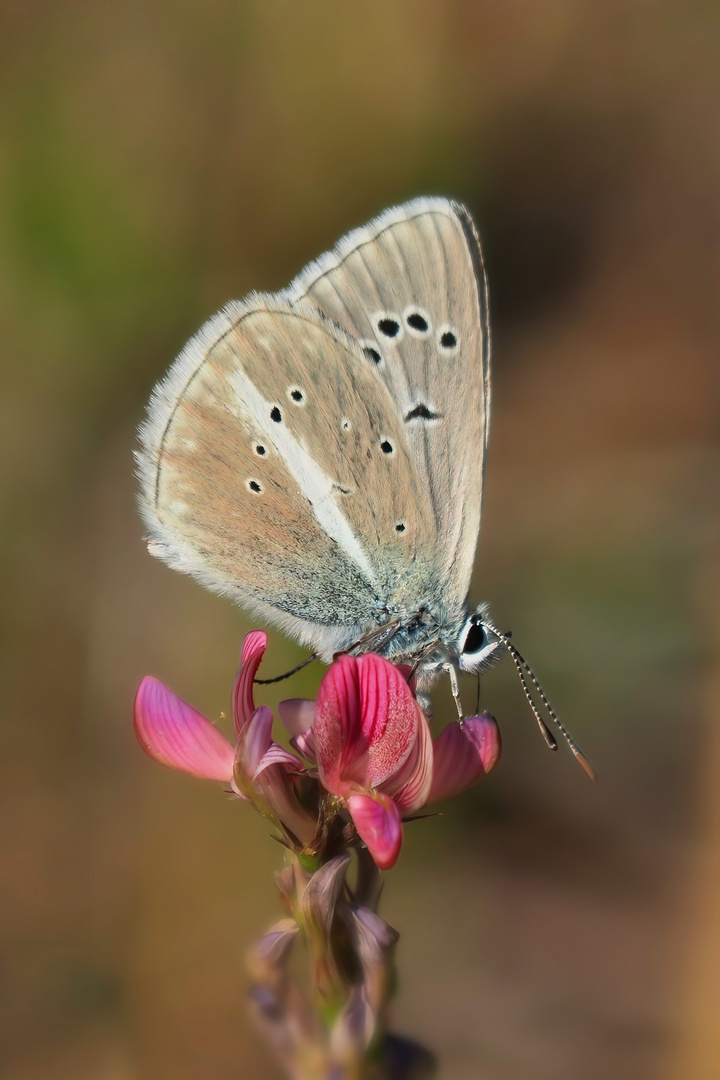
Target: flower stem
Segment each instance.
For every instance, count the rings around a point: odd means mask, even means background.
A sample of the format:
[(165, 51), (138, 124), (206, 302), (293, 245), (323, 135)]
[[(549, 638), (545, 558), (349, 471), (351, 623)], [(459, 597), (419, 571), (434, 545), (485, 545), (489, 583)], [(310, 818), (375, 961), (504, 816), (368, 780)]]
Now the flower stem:
[[(381, 889), (380, 873), (365, 848), (356, 848), (356, 879), (354, 888), (346, 881), (352, 857), (346, 851), (322, 863), (287, 851), (287, 865), (277, 876), (279, 892), (290, 916), (271, 929), (251, 951), (248, 962), (254, 983), (250, 994), (257, 1020), (292, 1080), (420, 1080), (433, 1075), (434, 1063), (430, 1054), (408, 1041), (386, 1034), (386, 1015), (394, 983), (394, 949), (398, 935), (376, 912)], [(292, 979), (288, 967), (297, 939), (302, 940), (307, 967), (306, 978)]]

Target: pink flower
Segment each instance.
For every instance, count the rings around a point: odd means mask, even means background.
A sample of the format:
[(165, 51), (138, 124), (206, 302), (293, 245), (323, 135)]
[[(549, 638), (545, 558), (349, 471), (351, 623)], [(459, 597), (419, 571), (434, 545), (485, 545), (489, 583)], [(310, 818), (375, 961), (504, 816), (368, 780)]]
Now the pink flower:
[(278, 821), (302, 843), (309, 843), (315, 831), (316, 819), (301, 806), (294, 791), (294, 777), (305, 770), (301, 760), (272, 740), (272, 712), (266, 707), (254, 708), (253, 681), (267, 644), (267, 634), (258, 631), (248, 634), (244, 642), (241, 663), (233, 690), (233, 717), (236, 739), (234, 746), (210, 721), (152, 676), (142, 680), (135, 699), (134, 720), (136, 734), (142, 747), (148, 755), (161, 763), (199, 777), (229, 783), (239, 796), (250, 801), (271, 819)]
[[(407, 669), (397, 667), (380, 657), (370, 654), (357, 658), (348, 655), (340, 657), (327, 672), (320, 686), (311, 731), (296, 732), (294, 744), (304, 753), (316, 754), (320, 781), (330, 793), (343, 799), (358, 832), (380, 869), (390, 868), (397, 861), (402, 841), (402, 816), (409, 816), (431, 801), (440, 801), (470, 787), (491, 769), (501, 754), (498, 725), (488, 714), (448, 725), (433, 745), (426, 719), (407, 680)], [(291, 727), (296, 727), (298, 718), (308, 719), (308, 703), (286, 701), (280, 708), (282, 719)]]
[[(246, 636), (232, 697), (235, 740), (234, 746), (211, 722), (153, 677), (143, 679), (135, 701), (135, 732), (145, 752), (157, 761), (199, 777), (222, 781), (285, 830), (290, 840), (309, 850), (328, 833), (323, 829), (334, 816), (333, 800), (341, 801), (379, 868), (389, 868), (397, 861), (402, 841), (402, 821), (427, 804), (447, 799), (477, 783), (497, 763), (501, 747), (498, 726), (489, 713), (448, 724), (433, 743), (426, 719), (408, 681), (410, 668), (395, 665), (377, 655), (341, 656), (324, 675), (316, 701), (290, 700), (279, 703), (279, 715), (290, 733), (292, 747), (317, 769), (308, 769), (299, 757), (272, 741), (273, 715), (268, 707), (255, 707), (252, 685), (267, 644), (267, 634), (257, 631)], [(298, 783), (320, 808), (320, 815), (307, 809), (298, 798)]]

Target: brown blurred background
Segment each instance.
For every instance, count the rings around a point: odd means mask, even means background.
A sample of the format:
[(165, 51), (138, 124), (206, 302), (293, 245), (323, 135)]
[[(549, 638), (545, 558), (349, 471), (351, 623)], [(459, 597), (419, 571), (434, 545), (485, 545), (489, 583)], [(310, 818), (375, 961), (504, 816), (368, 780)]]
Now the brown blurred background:
[[(514, 634), (601, 776), (593, 788), (566, 752), (546, 753), (508, 662), (486, 677), (483, 700), (503, 724), (504, 760), (484, 785), (408, 831), (401, 863), (386, 880), (383, 912), (402, 932), (395, 1027), (435, 1047), (448, 1080), (703, 1080), (720, 1077), (720, 519), (719, 505), (720, 7), (705, 0), (542, 0), (328, 3), (263, 1), (3, 2), (0, 36), (0, 450), (2, 622), (0, 741), (1, 877), (0, 1074), (7, 1080), (253, 1080), (279, 1075), (245, 1016), (244, 950), (279, 913), (271, 877), (282, 858), (261, 820), (210, 785), (152, 766), (133, 742), (130, 701), (141, 675), (154, 673), (212, 717), (226, 707), (246, 620), (241, 613), (147, 556), (135, 507), (131, 449), (148, 392), (191, 333), (228, 298), (284, 285), (304, 263), (383, 207), (421, 193), (465, 199), (480, 222), (490, 274), (495, 350), (493, 427), (475, 593)], [(276, 673), (303, 654), (275, 634), (266, 668)], [(311, 667), (283, 695), (314, 692), (320, 671)]]

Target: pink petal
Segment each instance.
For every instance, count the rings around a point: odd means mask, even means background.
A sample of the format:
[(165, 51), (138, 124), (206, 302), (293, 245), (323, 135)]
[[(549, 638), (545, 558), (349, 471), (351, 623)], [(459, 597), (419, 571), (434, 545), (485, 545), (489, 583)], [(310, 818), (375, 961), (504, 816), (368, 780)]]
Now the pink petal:
[(399, 771), (410, 756), (417, 734), (418, 706), (402, 672), (379, 656), (369, 654), (356, 658), (345, 654), (332, 665), (322, 680), (316, 704), (314, 724), (319, 769), (323, 783), (328, 790), (337, 794), (346, 793), (348, 785), (377, 786)]
[(432, 737), (427, 719), (418, 706), (416, 725), (416, 736), (411, 753), (406, 762), (399, 772), (382, 786), (382, 791), (390, 795), (402, 815), (408, 815), (420, 809), (428, 800), (433, 779), (434, 758)]
[(278, 703), (277, 709), (280, 719), (291, 736), (303, 735), (312, 727), (315, 710), (315, 701), (306, 699), (288, 699)]
[(427, 802), (438, 802), (453, 796), (471, 787), (492, 769), (499, 759), (501, 751), (501, 739), (497, 722), (489, 713), (478, 716), (467, 718), (461, 723), (456, 721), (447, 725), (434, 742), (434, 759), (432, 783)]
[(368, 757), (365, 775), (367, 784), (374, 787), (398, 772), (410, 755), (417, 737), (417, 722), (419, 707), (402, 671), (386, 660), (371, 653), (359, 658), (363, 734), (369, 743)]
[(252, 778), (262, 758), (271, 746), (273, 718), (271, 710), (264, 705), (256, 709), (251, 719), (239, 736), (235, 753), (235, 768), (246, 778)]
[(358, 667), (356, 658), (344, 654), (333, 663), (324, 676), (319, 689), (313, 726), (320, 774), (324, 785), (330, 793), (341, 794), (345, 762), (354, 752), (362, 732), (360, 720), (361, 714)]
[(262, 706), (256, 709), (252, 717), (239, 736), (235, 753), (233, 788), (240, 795), (276, 821), (280, 821), (303, 843), (309, 843), (317, 828), (317, 820), (303, 808), (297, 798), (290, 773), (303, 772), (303, 766), (300, 760), (272, 741), (273, 716), (269, 708)]
[(299, 735), (290, 739), (290, 745), (301, 754), (304, 758), (313, 763), (317, 762), (317, 755), (315, 737), (311, 728), (310, 730), (301, 735)]
[[(301, 763), (294, 758), (291, 772), (286, 761), (268, 761), (265, 767), (261, 761), (253, 784), (254, 792), (262, 800), (276, 818), (303, 844), (309, 844), (313, 838), (317, 829), (317, 816), (310, 813), (302, 806), (297, 797), (292, 775), (302, 770)], [(273, 756), (272, 747), (264, 757)]]
[(252, 778), (254, 782), (264, 770), (271, 766), (281, 766), (292, 772), (300, 772), (304, 771), (303, 764), (299, 758), (279, 745), (273, 742), (268, 749), (263, 755), (254, 772)]
[(366, 845), (377, 866), (381, 869), (387, 869), (393, 866), (397, 860), (402, 842), (402, 827), (399, 813), (393, 801), (386, 795), (379, 793), (373, 796), (368, 794), (354, 794), (347, 799), (347, 805), (359, 835)]
[(211, 722), (153, 677), (147, 677), (142, 680), (135, 699), (134, 714), (135, 732), (142, 747), (149, 756), (165, 765), (184, 771), (198, 777), (221, 781), (232, 780), (234, 751), (231, 744)]
[(241, 657), (241, 664), (237, 674), (233, 691), (233, 716), (236, 735), (240, 735), (241, 731), (250, 721), (255, 711), (253, 692), (253, 682), (259, 665), (267, 645), (268, 638), (266, 633), (261, 631), (253, 631), (246, 636), (244, 640)]
[(400, 672), (414, 694), (416, 690), (416, 675), (411, 673), (413, 670), (412, 666), (408, 664), (404, 664), (400, 663), (395, 665), (398, 671)]

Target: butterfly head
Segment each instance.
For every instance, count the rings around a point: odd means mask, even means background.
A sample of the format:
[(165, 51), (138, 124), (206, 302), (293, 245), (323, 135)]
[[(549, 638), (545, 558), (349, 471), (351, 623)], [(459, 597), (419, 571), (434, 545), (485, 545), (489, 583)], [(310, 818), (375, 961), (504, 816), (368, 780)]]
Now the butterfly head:
[(488, 626), (485, 620), (485, 612), (483, 608), (479, 607), (469, 615), (462, 627), (457, 642), (458, 664), (460, 670), (471, 673), (476, 673), (498, 658), (502, 649), (502, 643), (497, 636)]

